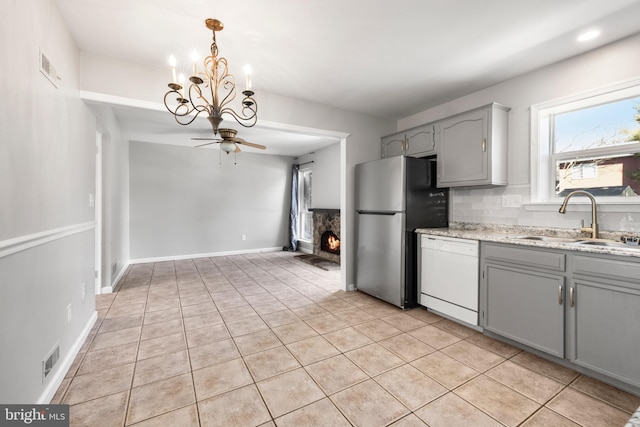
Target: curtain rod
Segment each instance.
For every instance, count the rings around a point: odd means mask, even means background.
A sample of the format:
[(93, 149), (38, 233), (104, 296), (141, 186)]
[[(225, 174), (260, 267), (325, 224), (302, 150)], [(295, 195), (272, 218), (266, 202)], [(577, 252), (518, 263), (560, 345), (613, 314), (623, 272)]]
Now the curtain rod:
[(298, 164), (298, 166), (302, 166), (307, 164), (314, 163), (314, 161), (308, 161), (310, 162), (301, 163), (303, 164)]

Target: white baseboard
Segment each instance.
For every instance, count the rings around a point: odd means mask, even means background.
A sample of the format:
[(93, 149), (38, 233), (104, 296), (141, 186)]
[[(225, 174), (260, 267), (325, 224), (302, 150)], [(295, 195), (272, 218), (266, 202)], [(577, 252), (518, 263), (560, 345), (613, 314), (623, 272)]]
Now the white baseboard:
[(118, 283), (122, 277), (123, 277), (131, 263), (130, 261), (127, 261), (123, 266), (115, 278), (112, 278), (111, 285), (109, 286), (103, 286), (101, 289), (101, 294), (105, 294), (112, 293), (115, 288), (116, 288)]
[(270, 248), (263, 248), (232, 251), (226, 251), (210, 253), (180, 255), (160, 257), (133, 259), (128, 262), (131, 264), (136, 264), (154, 262), (170, 261), (179, 260), (201, 258), (215, 257), (237, 255), (268, 252), (273, 252), (282, 251), (282, 247), (272, 247)]
[(73, 363), (95, 323), (98, 317), (97, 311), (94, 311), (93, 315), (92, 315), (79, 336), (74, 343), (45, 388), (38, 400), (36, 404), (46, 404), (50, 403), (56, 392), (62, 383), (68, 371)]

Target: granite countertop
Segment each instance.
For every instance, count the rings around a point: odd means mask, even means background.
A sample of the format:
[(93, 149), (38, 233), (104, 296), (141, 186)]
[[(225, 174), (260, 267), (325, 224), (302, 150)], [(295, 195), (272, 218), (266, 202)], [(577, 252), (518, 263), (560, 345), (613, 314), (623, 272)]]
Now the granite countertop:
[(640, 427), (640, 408), (638, 408), (634, 414), (632, 416), (624, 427)]
[[(528, 227), (462, 223), (453, 223), (447, 228), (425, 228), (417, 229), (415, 233), (427, 234), (437, 236), (504, 243), (526, 246), (554, 249), (570, 250), (593, 253), (628, 256), (640, 258), (640, 245), (601, 246), (586, 244), (577, 244), (571, 241), (537, 240), (522, 239), (521, 236), (541, 236), (572, 239), (591, 240), (575, 230), (545, 228), (539, 227)], [(621, 233), (611, 232), (600, 232), (601, 238), (620, 242)], [(626, 233), (623, 235), (637, 237), (635, 233)]]

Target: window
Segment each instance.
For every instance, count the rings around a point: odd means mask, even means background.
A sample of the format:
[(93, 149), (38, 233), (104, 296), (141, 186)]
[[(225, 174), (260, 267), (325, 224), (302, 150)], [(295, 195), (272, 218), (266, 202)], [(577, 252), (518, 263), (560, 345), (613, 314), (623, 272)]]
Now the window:
[(309, 211), (312, 205), (312, 191), (311, 187), (312, 177), (312, 170), (299, 170), (298, 175), (298, 239), (304, 241), (312, 241), (313, 235), (312, 212)]
[(554, 201), (577, 189), (587, 190), (597, 197), (607, 197), (607, 200), (640, 203), (640, 136), (640, 81), (632, 84), (538, 106), (532, 107), (532, 128), (538, 131), (532, 135), (532, 170), (534, 175), (532, 179), (533, 201)]

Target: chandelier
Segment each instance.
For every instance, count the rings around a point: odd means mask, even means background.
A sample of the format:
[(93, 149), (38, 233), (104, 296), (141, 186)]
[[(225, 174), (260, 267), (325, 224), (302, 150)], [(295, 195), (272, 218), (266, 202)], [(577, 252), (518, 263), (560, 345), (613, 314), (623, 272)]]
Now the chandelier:
[[(192, 54), (193, 66), (193, 74), (189, 78), (190, 85), (185, 81), (182, 75), (176, 81), (176, 62), (174, 57), (169, 58), (172, 69), (172, 82), (168, 84), (170, 90), (164, 95), (164, 103), (169, 112), (173, 114), (177, 122), (182, 125), (189, 125), (202, 113), (206, 113), (208, 119), (212, 126), (214, 134), (218, 133), (219, 126), (223, 119), (224, 114), (230, 115), (240, 124), (245, 127), (251, 127), (255, 125), (257, 120), (257, 104), (253, 97), (254, 93), (251, 89), (250, 73), (246, 73), (244, 96), (241, 104), (242, 108), (240, 112), (236, 112), (229, 105), (236, 97), (236, 81), (234, 76), (229, 73), (226, 58), (218, 57), (218, 47), (216, 41), (216, 32), (223, 30), (223, 23), (215, 19), (205, 19), (205, 26), (213, 32), (213, 41), (210, 49), (211, 55), (204, 59), (202, 72), (198, 69), (197, 60), (197, 54)], [(167, 101), (171, 96), (176, 96), (177, 105), (170, 105)]]

